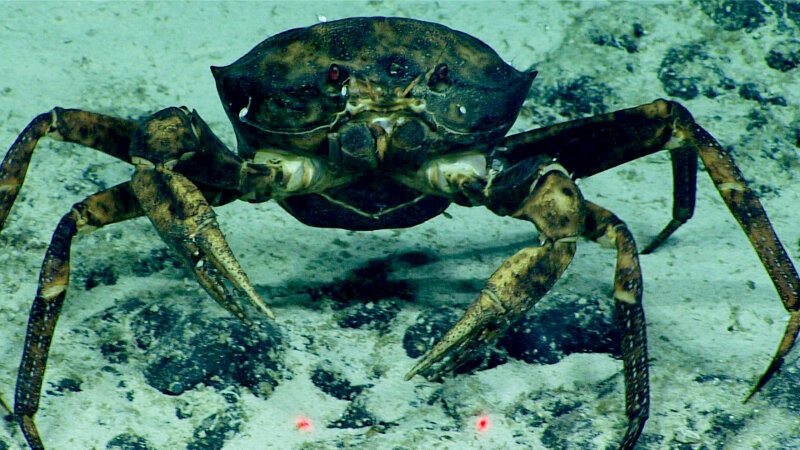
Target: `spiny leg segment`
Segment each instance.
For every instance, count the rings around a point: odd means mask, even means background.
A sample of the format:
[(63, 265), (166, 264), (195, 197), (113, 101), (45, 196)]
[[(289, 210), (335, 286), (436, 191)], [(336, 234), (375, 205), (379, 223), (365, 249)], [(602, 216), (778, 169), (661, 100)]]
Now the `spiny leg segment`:
[(49, 112), (41, 114), (32, 120), (12, 145), (0, 166), (0, 231), (21, 188), (34, 150), (39, 140), (45, 136), (58, 140), (85, 145), (130, 163), (128, 155), (132, 135), (138, 127), (138, 122), (80, 110), (56, 108)]
[(617, 257), (614, 284), (614, 293), (616, 321), (621, 331), (621, 342), (626, 394), (626, 414), (629, 420), (627, 429), (619, 449), (632, 449), (641, 433), (649, 414), (649, 387), (645, 317), (642, 305), (643, 282), (635, 242), (632, 235), (625, 224), (611, 212), (599, 206), (587, 201), (587, 216), (584, 236), (598, 242), (609, 243), (617, 249)]
[(16, 386), (14, 413), (31, 448), (36, 449), (44, 449), (33, 419), (38, 408), (49, 349), (58, 317), (65, 297), (69, 280), (70, 260), (70, 249), (73, 236), (80, 232), (86, 232), (105, 225), (141, 216), (143, 212), (132, 191), (129, 183), (124, 183), (93, 195), (74, 205), (70, 212), (63, 216), (54, 233), (45, 255), (40, 274), (37, 293), (30, 312), (23, 353)]
[(132, 184), (142, 206), (164, 241), (174, 249), (206, 290), (218, 303), (246, 324), (252, 325), (242, 307), (226, 288), (222, 278), (227, 278), (238, 292), (243, 293), (250, 301), (270, 318), (274, 319), (274, 315), (264, 303), (233, 255), (219, 227), (212, 209), (200, 190), (184, 176), (160, 166), (154, 167), (138, 166), (134, 174)]
[(406, 381), (419, 373), (429, 379), (438, 379), (452, 374), (472, 356), (472, 351), (500, 336), (533, 306), (555, 283), (572, 260), (575, 252), (575, 241), (566, 242), (548, 243), (541, 246), (524, 248), (506, 260), (501, 266), (489, 279), (477, 300), (472, 303), (462, 317), (432, 349), (426, 353), (404, 377)]
[(556, 171), (541, 176), (530, 194), (524, 199), (512, 216), (535, 223), (545, 239), (542, 246), (525, 248), (506, 260), (487, 282), (478, 299), (471, 304), (464, 315), (457, 323), (406, 375), (406, 380), (419, 373), (432, 380), (450, 374), (468, 359), (471, 348), (482, 345), (501, 334), (520, 319), (558, 280), (572, 260), (575, 252), (576, 240), (583, 228), (584, 214), (584, 203), (580, 192), (566, 174)]
[(793, 346), (800, 330), (800, 279), (795, 268), (775, 232), (760, 201), (750, 188), (729, 153), (705, 130), (695, 123), (688, 111), (676, 104), (673, 109), (675, 137), (697, 152), (719, 193), (740, 226), (744, 231), (769, 275), (790, 317), (783, 337), (769, 365), (745, 399), (747, 401), (766, 384), (782, 365), (785, 356)]
[[(37, 295), (32, 307), (26, 335), (26, 340), (16, 386), (14, 413), (30, 446), (36, 449), (43, 447), (32, 419), (37, 410), (50, 342), (67, 286), (69, 267), (69, 249), (72, 237), (77, 232), (138, 216), (143, 213), (126, 183), (94, 195), (75, 205), (71, 211), (62, 218), (54, 234), (43, 263)], [(90, 112), (57, 107), (34, 118), (13, 143), (0, 166), (0, 231), (3, 226), (23, 184), (33, 152), (39, 140), (44, 137), (85, 145), (129, 163), (127, 154), (133, 133), (139, 127), (137, 122)]]

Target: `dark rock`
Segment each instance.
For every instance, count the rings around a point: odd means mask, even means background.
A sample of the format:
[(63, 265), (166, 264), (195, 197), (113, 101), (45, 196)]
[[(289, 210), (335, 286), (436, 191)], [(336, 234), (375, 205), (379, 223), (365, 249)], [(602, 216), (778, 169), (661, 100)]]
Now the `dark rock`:
[(777, 14), (781, 18), (785, 18), (795, 23), (795, 25), (800, 26), (800, 2), (793, 0), (763, 0), (763, 2)]
[(90, 270), (86, 276), (84, 283), (84, 286), (87, 291), (99, 285), (115, 285), (118, 278), (112, 266), (108, 265), (105, 265), (100, 267)]
[(382, 301), (377, 303), (373, 302), (355, 305), (347, 308), (338, 314), (337, 323), (340, 327), (347, 328), (364, 328), (376, 330), (383, 332), (388, 331), (392, 321), (400, 311), (400, 307), (397, 303), (389, 301)]
[[(168, 342), (159, 342), (146, 351), (149, 362), (145, 372), (145, 378), (150, 385), (166, 394), (177, 395), (201, 383), (221, 389), (231, 386), (241, 386), (251, 388), (257, 396), (262, 390), (259, 383), (267, 383), (273, 387), (279, 383), (275, 376), (278, 366), (274, 358), (274, 350), (279, 344), (274, 328), (266, 325), (262, 331), (256, 332), (249, 329), (236, 319), (230, 318), (211, 323), (203, 323), (201, 327), (192, 327), (186, 322), (177, 327), (181, 334), (188, 328), (193, 328), (197, 333), (187, 341)], [(171, 337), (177, 337), (174, 333)]]
[(689, 45), (673, 48), (669, 50), (662, 61), (658, 75), (659, 80), (661, 81), (665, 91), (670, 96), (677, 97), (685, 100), (689, 100), (695, 98), (699, 94), (700, 90), (698, 86), (699, 80), (697, 77), (686, 76), (680, 66), (690, 63), (699, 58), (705, 59), (706, 58), (700, 46), (696, 44), (689, 44)]
[(352, 400), (368, 386), (358, 385), (353, 385), (341, 374), (332, 370), (317, 368), (312, 372), (311, 379), (312, 383), (327, 394), (341, 400)]
[(435, 342), (439, 340), (457, 321), (460, 316), (457, 312), (451, 309), (441, 308), (427, 310), (421, 313), (414, 324), (408, 327), (404, 335), (403, 342), (403, 346), (409, 358), (415, 359), (420, 357), (434, 346)]
[(655, 449), (664, 448), (663, 443), (665, 439), (664, 435), (648, 432), (646, 428), (637, 442), (637, 448), (646, 449)]
[(711, 428), (706, 432), (711, 438), (706, 441), (716, 444), (712, 448), (716, 450), (721, 450), (727, 447), (727, 443), (728, 439), (737, 436), (742, 428), (746, 425), (746, 421), (742, 417), (737, 417), (725, 411), (716, 411), (714, 417), (713, 415), (710, 421)]
[[(104, 323), (98, 326), (101, 336), (106, 338), (100, 349), (111, 364), (122, 364), (132, 360), (145, 361), (144, 376), (149, 385), (168, 395), (178, 395), (201, 384), (221, 389), (231, 386), (250, 388), (256, 396), (267, 394), (278, 382), (282, 340), (275, 326), (265, 321), (250, 329), (234, 317), (215, 317), (202, 307), (214, 307), (211, 302), (202, 301), (200, 305), (186, 306), (190, 313), (167, 302), (144, 302), (139, 299), (132, 299), (100, 313), (99, 317)], [(119, 340), (120, 331), (108, 323), (129, 327), (128, 331), (134, 336), (132, 343)], [(114, 318), (122, 314), (129, 315), (128, 321), (120, 322)]]
[(763, 87), (756, 83), (752, 82), (748, 82), (741, 85), (738, 92), (740, 97), (744, 99), (756, 101), (762, 104), (769, 104), (779, 106), (786, 106), (787, 103), (784, 97), (769, 95), (765, 92)]
[(106, 446), (106, 450), (155, 450), (154, 446), (150, 445), (148, 441), (143, 437), (130, 433), (123, 433), (109, 440)]
[[(518, 323), (497, 340), (496, 349), (491, 346), (476, 352), (470, 360), (455, 372), (463, 373), (490, 368), (505, 363), (507, 355), (530, 363), (553, 364), (573, 353), (608, 353), (620, 358), (620, 333), (614, 318), (613, 300), (609, 298), (568, 295), (553, 293), (544, 299)], [(430, 349), (456, 322), (461, 315), (450, 309), (439, 309), (422, 312), (414, 324), (405, 331), (403, 345), (409, 358), (418, 358)]]
[(328, 428), (354, 429), (375, 426), (378, 422), (376, 417), (357, 402), (351, 402), (342, 414), (340, 418), (328, 424)]
[[(776, 448), (783, 449), (800, 448), (800, 436), (793, 436), (789, 435), (781, 437), (775, 442)], [(2, 450), (1, 446), (0, 450)]]
[(659, 70), (658, 77), (667, 95), (687, 100), (691, 100), (701, 94), (710, 98), (719, 96), (718, 88), (728, 92), (736, 87), (736, 83), (723, 72), (717, 58), (710, 55), (698, 43), (689, 43), (669, 49), (662, 60)]
[(125, 363), (128, 361), (129, 355), (126, 341), (116, 340), (118, 341), (107, 342), (103, 342), (100, 347), (101, 352), (108, 361), (115, 364)]
[[(580, 448), (592, 448), (591, 442), (589, 438), (592, 433), (591, 419), (582, 414), (568, 414), (565, 412), (560, 414), (553, 414), (548, 422), (542, 434), (541, 441), (544, 446), (549, 449)], [(569, 404), (569, 411), (576, 408), (581, 407), (580, 403)]]
[(175, 414), (177, 418), (182, 420), (190, 418), (194, 416), (194, 411), (189, 405), (185, 404), (178, 404), (176, 407)]
[(509, 356), (531, 363), (554, 364), (570, 353), (607, 353), (620, 357), (620, 334), (614, 318), (613, 299), (598, 297), (588, 297), (552, 293), (539, 302), (533, 310), (498, 341), (498, 347), (505, 350)]
[(765, 59), (768, 66), (779, 71), (784, 72), (790, 71), (800, 65), (800, 40), (791, 39), (776, 43), (769, 51)]
[(59, 396), (63, 396), (65, 392), (80, 392), (82, 391), (81, 387), (82, 381), (71, 378), (63, 378), (56, 383), (48, 383), (51, 388), (46, 390), (47, 395)]
[(744, 99), (749, 100), (753, 100), (761, 102), (763, 101), (758, 85), (755, 83), (749, 82), (741, 85), (739, 89), (739, 96)]
[(800, 26), (800, 2), (794, 1), (788, 1), (786, 4), (786, 15), (788, 19), (792, 21), (798, 26)]
[(765, 13), (762, 5), (756, 0), (697, 0), (697, 2), (703, 12), (709, 16), (716, 24), (728, 31), (733, 31), (743, 29), (751, 31), (765, 23)]
[(194, 430), (192, 439), (185, 448), (188, 450), (222, 450), (226, 440), (233, 436), (240, 431), (242, 422), (242, 415), (240, 410), (234, 407), (229, 407), (225, 411), (213, 414), (203, 419), (200, 426)]
[(611, 95), (611, 89), (603, 83), (597, 81), (594, 77), (583, 75), (564, 83), (560, 83), (554, 88), (547, 91), (543, 98), (545, 104), (555, 108), (559, 114), (567, 118), (572, 119), (605, 113), (608, 109), (605, 99)]
[(800, 414), (800, 396), (796, 395), (800, 388), (800, 359), (786, 360), (780, 371), (757, 395), (765, 395), (769, 404), (778, 406), (790, 411), (795, 415)]
[(628, 53), (634, 53), (638, 52), (638, 46), (635, 38), (627, 34), (622, 34), (619, 36), (605, 33), (599, 30), (592, 30), (589, 34), (590, 41), (594, 44), (600, 46), (607, 46), (624, 50)]
[[(403, 346), (408, 356), (415, 359), (419, 357), (432, 348), (456, 323), (463, 313), (446, 308), (442, 308), (423, 311), (414, 324), (407, 328), (403, 340)], [(470, 373), (479, 370), (485, 370), (505, 363), (508, 359), (503, 352), (498, 350), (492, 345), (467, 347), (464, 352), (471, 355), (455, 370), (455, 374)]]

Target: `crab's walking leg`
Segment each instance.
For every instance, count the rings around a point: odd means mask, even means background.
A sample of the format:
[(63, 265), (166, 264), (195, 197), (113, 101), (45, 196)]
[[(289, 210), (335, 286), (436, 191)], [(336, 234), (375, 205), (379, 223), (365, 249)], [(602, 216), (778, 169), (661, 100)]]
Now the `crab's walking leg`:
[(503, 141), (497, 156), (511, 164), (534, 158), (551, 158), (556, 160), (577, 178), (585, 177), (663, 149), (670, 149), (673, 160), (673, 178), (675, 182), (673, 217), (671, 222), (644, 251), (652, 251), (691, 216), (694, 208), (696, 160), (696, 154), (703, 160), (706, 169), (729, 209), (743, 229), (768, 273), (790, 317), (782, 340), (769, 366), (748, 395), (748, 399), (766, 383), (780, 367), (784, 357), (793, 346), (800, 328), (800, 278), (770, 223), (763, 206), (748, 186), (729, 154), (714, 139), (711, 135), (696, 123), (689, 112), (679, 103), (663, 100), (658, 100), (652, 103), (611, 113), (565, 123), (511, 136)]
[(39, 139), (46, 136), (55, 139), (80, 144), (91, 147), (130, 163), (128, 152), (132, 135), (138, 126), (136, 122), (124, 119), (78, 110), (57, 108), (37, 116), (25, 129), (10, 148), (0, 167), (0, 231), (23, 183), (33, 152)]
[(645, 254), (651, 253), (657, 248), (682, 225), (692, 217), (695, 208), (696, 190), (696, 181), (698, 162), (697, 153), (692, 148), (675, 148), (670, 150), (673, 178), (673, 204), (672, 219), (662, 230), (640, 253)]
[(30, 312), (25, 341), (16, 387), (14, 415), (19, 422), (28, 443), (34, 449), (43, 449), (33, 418), (38, 408), (49, 348), (58, 316), (64, 300), (69, 280), (69, 261), (72, 238), (76, 233), (87, 232), (99, 227), (140, 216), (143, 212), (128, 182), (93, 195), (74, 205), (69, 213), (63, 216), (56, 229), (46, 253), (40, 274), (37, 293)]
[(617, 249), (617, 256), (613, 295), (615, 302), (616, 320), (621, 332), (621, 343), (625, 378), (626, 400), (626, 414), (629, 420), (628, 426), (620, 448), (625, 449), (633, 448), (649, 415), (649, 387), (647, 357), (646, 328), (642, 300), (643, 281), (634, 240), (632, 235), (625, 224), (608, 210), (587, 201), (587, 216), (585, 234), (587, 238), (603, 243), (608, 242)]
[(675, 113), (675, 137), (697, 151), (720, 194), (731, 212), (743, 229), (770, 276), (786, 309), (790, 312), (790, 318), (781, 342), (768, 367), (744, 401), (749, 400), (775, 373), (780, 367), (785, 356), (795, 343), (800, 326), (800, 280), (794, 267), (772, 226), (760, 201), (748, 186), (729, 153), (722, 148), (711, 135), (693, 121), (688, 112), (680, 106)]

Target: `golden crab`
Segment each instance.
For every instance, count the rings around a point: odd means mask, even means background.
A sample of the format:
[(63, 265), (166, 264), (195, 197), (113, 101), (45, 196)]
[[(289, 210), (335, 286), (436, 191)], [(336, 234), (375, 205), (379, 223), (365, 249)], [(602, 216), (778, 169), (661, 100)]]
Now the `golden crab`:
[(643, 252), (653, 251), (693, 214), (698, 156), (769, 273), (791, 318), (774, 359), (749, 395), (756, 393), (778, 369), (800, 329), (800, 279), (760, 204), (726, 151), (679, 104), (668, 100), (507, 136), (537, 73), (516, 71), (480, 40), (438, 24), (408, 19), (375, 17), (346, 19), (283, 32), (266, 40), (230, 66), (212, 68), (222, 102), (237, 136), (238, 153), (228, 150), (194, 110), (171, 107), (135, 121), (78, 110), (56, 108), (35, 118), (11, 147), (0, 168), (0, 227), (5, 221), (21, 187), (36, 143), (44, 136), (93, 148), (135, 166), (131, 180), (97, 193), (74, 205), (57, 226), (43, 263), (37, 295), (32, 306), (16, 390), (14, 413), (31, 448), (44, 448), (35, 423), (49, 347), (68, 285), (70, 245), (74, 234), (145, 215), (211, 296), (240, 320), (250, 323), (239, 298), (245, 298), (269, 317), (273, 315), (233, 256), (218, 226), (212, 207), (238, 200), (257, 202), (274, 200), (300, 221), (311, 226), (364, 230), (412, 227), (442, 213), (450, 203), (486, 207), (493, 212), (534, 223), (543, 244), (522, 249), (502, 263), (460, 320), (406, 375), (434, 378), (453, 372), (474, 349), (503, 333), (551, 288), (572, 260), (579, 237), (611, 245), (618, 251), (613, 296), (621, 332), (628, 426), (619, 448), (633, 448), (648, 417), (649, 387), (641, 275), (635, 243), (625, 224), (610, 211), (584, 199), (574, 181), (661, 150), (670, 150), (675, 187), (673, 219)]

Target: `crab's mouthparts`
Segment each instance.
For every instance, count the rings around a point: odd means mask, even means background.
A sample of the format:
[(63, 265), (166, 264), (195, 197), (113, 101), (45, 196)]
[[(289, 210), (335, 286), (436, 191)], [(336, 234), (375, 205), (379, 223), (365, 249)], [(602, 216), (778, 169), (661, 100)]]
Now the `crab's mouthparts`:
[(410, 95), (414, 86), (421, 80), (419, 76), (405, 87), (397, 87), (391, 90), (366, 80), (349, 79), (342, 93), (347, 97), (346, 107), (337, 120), (341, 125), (333, 128), (337, 131), (328, 134), (330, 160), (346, 170), (374, 170), (385, 165), (418, 165), (424, 159), (428, 141), (431, 135), (431, 125), (425, 119), (426, 105), (424, 99), (416, 98)]
[(425, 156), (430, 130), (426, 123), (417, 118), (400, 115), (399, 117), (377, 116), (365, 121), (354, 121), (345, 123), (334, 133), (328, 134), (329, 150), (329, 159), (341, 167), (350, 170), (374, 170), (384, 165), (419, 165)]

